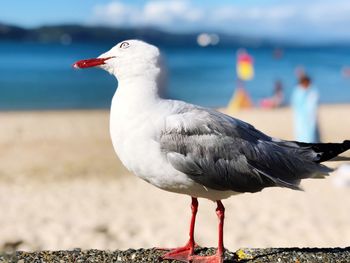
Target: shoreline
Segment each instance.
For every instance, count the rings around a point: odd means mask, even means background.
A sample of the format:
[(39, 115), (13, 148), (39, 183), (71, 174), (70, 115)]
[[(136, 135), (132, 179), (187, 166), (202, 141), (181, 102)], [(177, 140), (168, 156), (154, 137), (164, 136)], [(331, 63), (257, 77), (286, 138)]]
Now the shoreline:
[[(111, 107), (102, 107), (98, 108), (99, 107), (95, 108), (22, 108), (4, 109), (0, 109), (0, 113), (23, 112), (70, 112), (83, 111), (81, 112), (90, 111), (109, 111)], [(277, 108), (271, 108), (253, 107), (246, 109), (242, 109), (241, 111), (257, 110), (268, 111), (272, 111), (286, 108), (290, 108), (290, 104), (287, 104)], [(331, 106), (329, 107), (338, 106), (346, 106), (350, 105), (350, 102), (339, 102), (335, 103), (321, 103), (319, 104), (320, 108)], [(206, 106), (202, 106), (208, 108), (212, 108), (221, 111), (225, 111), (226, 106), (222, 105), (220, 106), (212, 106), (214, 107)], [(201, 104), (197, 104), (200, 105), (201, 107)]]

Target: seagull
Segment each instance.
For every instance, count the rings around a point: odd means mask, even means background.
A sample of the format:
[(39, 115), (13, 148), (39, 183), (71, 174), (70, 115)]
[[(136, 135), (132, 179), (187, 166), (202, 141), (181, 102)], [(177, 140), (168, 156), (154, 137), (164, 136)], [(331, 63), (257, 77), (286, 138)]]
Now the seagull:
[[(162, 259), (172, 259), (188, 262), (208, 263), (223, 262), (224, 256), (223, 230), (225, 209), (222, 200), (241, 193), (256, 193), (267, 187), (281, 187), (300, 190), (300, 180), (308, 178), (323, 178), (333, 170), (319, 163), (334, 157), (350, 148), (350, 140), (339, 143), (306, 143), (283, 140), (271, 137), (256, 129), (250, 124), (217, 111), (177, 100), (164, 99), (159, 95), (164, 88), (162, 60), (159, 49), (155, 46), (139, 40), (128, 40), (119, 43), (107, 52), (97, 58), (81, 60), (73, 64), (75, 68), (99, 67), (114, 75), (118, 81), (118, 87), (112, 99), (110, 118), (110, 134), (115, 151), (126, 168), (145, 181), (163, 190), (190, 196), (192, 216), (190, 223), (189, 240), (183, 247), (167, 250)], [(218, 248), (213, 256), (201, 256), (195, 254), (196, 243), (194, 237), (194, 231), (198, 206), (198, 198), (204, 198), (216, 202), (216, 212), (218, 219)]]

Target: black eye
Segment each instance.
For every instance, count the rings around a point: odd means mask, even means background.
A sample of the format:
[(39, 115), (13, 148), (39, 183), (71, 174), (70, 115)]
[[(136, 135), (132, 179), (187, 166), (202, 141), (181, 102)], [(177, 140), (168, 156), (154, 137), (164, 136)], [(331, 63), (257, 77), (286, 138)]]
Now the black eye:
[(129, 47), (131, 45), (127, 42), (122, 42), (119, 47), (123, 49), (125, 49)]

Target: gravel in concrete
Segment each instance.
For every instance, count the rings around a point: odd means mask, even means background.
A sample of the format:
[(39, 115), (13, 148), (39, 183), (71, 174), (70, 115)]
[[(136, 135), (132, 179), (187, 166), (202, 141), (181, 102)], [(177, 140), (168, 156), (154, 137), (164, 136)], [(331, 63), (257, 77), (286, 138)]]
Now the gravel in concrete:
[[(76, 249), (72, 250), (28, 252), (18, 251), (10, 254), (0, 253), (0, 262), (7, 263), (74, 263), (121, 262), (178, 262), (176, 261), (161, 260), (160, 256), (165, 252), (153, 248), (151, 249), (134, 249), (110, 251), (100, 250), (84, 250)], [(345, 248), (282, 248), (250, 249), (248, 248), (240, 249), (234, 252), (225, 251), (225, 262), (258, 263), (278, 262), (285, 263), (291, 262), (296, 263), (350, 263), (350, 247)], [(196, 254), (203, 255), (211, 255), (215, 253), (215, 249), (211, 248), (196, 248)]]

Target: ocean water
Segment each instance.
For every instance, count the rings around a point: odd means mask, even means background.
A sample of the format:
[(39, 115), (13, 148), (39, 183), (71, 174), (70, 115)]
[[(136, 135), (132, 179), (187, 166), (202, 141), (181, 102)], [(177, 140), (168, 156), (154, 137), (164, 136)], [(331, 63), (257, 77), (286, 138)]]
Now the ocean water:
[[(117, 86), (117, 82), (114, 77), (99, 69), (75, 70), (71, 67), (75, 61), (86, 58), (95, 57), (109, 49), (111, 45), (91, 43), (81, 44), (76, 43), (69, 45), (8, 42), (0, 42), (0, 110), (40, 109), (108, 108), (114, 92)], [(246, 87), (254, 102), (271, 95), (274, 83), (278, 79), (282, 81), (287, 103), (293, 88), (296, 84), (295, 68), (302, 65), (313, 79), (313, 83), (317, 86), (320, 92), (320, 102), (325, 103), (350, 103), (350, 79), (343, 76), (341, 72), (344, 66), (350, 66), (350, 47), (348, 48), (293, 48), (285, 49), (283, 57), (279, 60), (273, 59), (273, 50), (269, 48), (253, 49), (247, 51), (253, 55), (255, 62), (255, 76), (253, 80), (246, 83)], [(167, 98), (179, 99), (205, 106), (217, 107), (226, 105), (231, 97), (236, 85), (235, 63), (236, 59), (236, 49), (232, 48), (162, 48), (168, 69), (168, 81)]]

